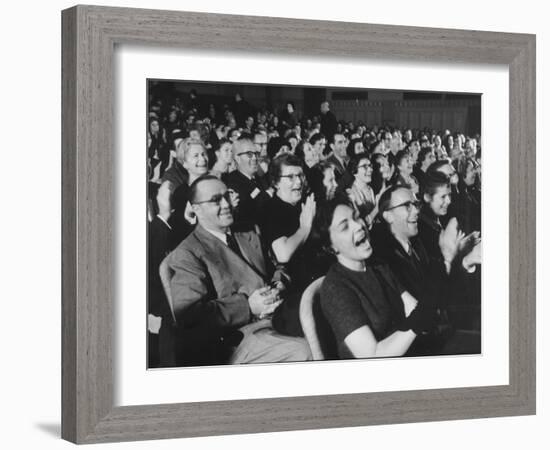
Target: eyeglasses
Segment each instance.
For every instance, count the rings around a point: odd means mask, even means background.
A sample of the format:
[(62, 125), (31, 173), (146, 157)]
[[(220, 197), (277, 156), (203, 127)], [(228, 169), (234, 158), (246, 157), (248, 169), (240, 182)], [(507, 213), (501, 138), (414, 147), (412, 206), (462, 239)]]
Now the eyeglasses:
[(201, 201), (193, 202), (193, 204), (213, 203), (219, 206), (224, 198), (228, 203), (231, 203), (231, 196), (234, 192), (229, 190), (222, 194), (217, 194), (213, 195), (210, 199)]
[(385, 211), (389, 211), (400, 207), (406, 207), (407, 211), (411, 212), (414, 206), (415, 209), (420, 209), (421, 203), (420, 201), (416, 200), (413, 201), (407, 201), (402, 203), (386, 209)]
[(280, 178), (288, 178), (289, 180), (289, 181), (293, 182), (297, 179), (304, 180), (305, 176), (303, 173), (299, 173), (301, 174), (295, 174), (281, 175)]
[(245, 155), (250, 159), (252, 159), (255, 155), (255, 157), (259, 157), (260, 153), (261, 152), (253, 151), (246, 151), (248, 152), (243, 152), (236, 154), (236, 156), (240, 156)]
[(368, 168), (372, 168), (372, 164), (368, 163), (366, 164), (362, 164), (356, 167), (359, 169), (360, 168), (364, 168), (366, 170)]

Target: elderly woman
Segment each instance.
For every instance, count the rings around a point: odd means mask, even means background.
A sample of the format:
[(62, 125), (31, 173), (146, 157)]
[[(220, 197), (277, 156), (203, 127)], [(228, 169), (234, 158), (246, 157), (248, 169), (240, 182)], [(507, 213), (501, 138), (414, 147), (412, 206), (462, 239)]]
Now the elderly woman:
[(193, 230), (195, 221), (190, 211), (189, 198), (189, 187), (191, 183), (201, 176), (208, 173), (208, 160), (207, 151), (201, 141), (186, 139), (179, 143), (178, 150), (183, 152), (183, 160), (182, 165), (187, 170), (188, 176), (188, 181), (178, 186), (174, 191), (171, 197), (171, 205), (174, 211), (172, 215), (171, 222), (174, 237), (177, 243), (181, 242)]
[(372, 253), (368, 231), (364, 222), (358, 215), (352, 205), (339, 198), (327, 203), (320, 209), (316, 222), (320, 229), (322, 241), (326, 248), (336, 256), (337, 261), (328, 271), (321, 288), (321, 308), (337, 340), (338, 354), (341, 359), (401, 356), (405, 354), (417, 336), (432, 326), (434, 317), (432, 308), (418, 303), (408, 292), (404, 290), (387, 266), (373, 263), (369, 260)]

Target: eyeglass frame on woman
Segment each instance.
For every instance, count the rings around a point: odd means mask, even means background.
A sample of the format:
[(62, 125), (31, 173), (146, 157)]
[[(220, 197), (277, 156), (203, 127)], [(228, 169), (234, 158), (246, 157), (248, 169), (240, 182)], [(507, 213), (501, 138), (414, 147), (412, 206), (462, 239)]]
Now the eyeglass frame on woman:
[(362, 164), (357, 166), (357, 169), (361, 168), (365, 168), (365, 169), (369, 168), (373, 168), (373, 165), (370, 163), (365, 163), (367, 164)]
[(302, 172), (303, 173), (295, 174), (280, 175), (280, 178), (287, 178), (292, 182), (298, 178), (299, 178), (303, 181), (305, 178), (305, 174)]

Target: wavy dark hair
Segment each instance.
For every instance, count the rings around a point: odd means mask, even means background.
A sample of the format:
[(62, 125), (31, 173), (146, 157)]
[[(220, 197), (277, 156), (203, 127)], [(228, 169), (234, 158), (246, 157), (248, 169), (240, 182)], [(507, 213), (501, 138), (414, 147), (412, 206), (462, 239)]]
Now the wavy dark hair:
[(341, 205), (347, 206), (353, 209), (353, 205), (347, 196), (341, 194), (330, 200), (326, 200), (318, 203), (315, 217), (313, 223), (313, 228), (321, 246), (324, 251), (330, 254), (334, 254), (331, 243), (330, 234), (330, 229), (336, 208)]

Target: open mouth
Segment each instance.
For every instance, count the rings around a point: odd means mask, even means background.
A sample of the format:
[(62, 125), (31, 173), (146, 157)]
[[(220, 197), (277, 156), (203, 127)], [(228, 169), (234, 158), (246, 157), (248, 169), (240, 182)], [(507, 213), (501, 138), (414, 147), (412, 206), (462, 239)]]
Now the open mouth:
[(365, 246), (366, 245), (370, 247), (370, 242), (369, 242), (367, 233), (362, 229), (362, 230), (358, 231), (353, 237), (353, 244), (357, 247)]

